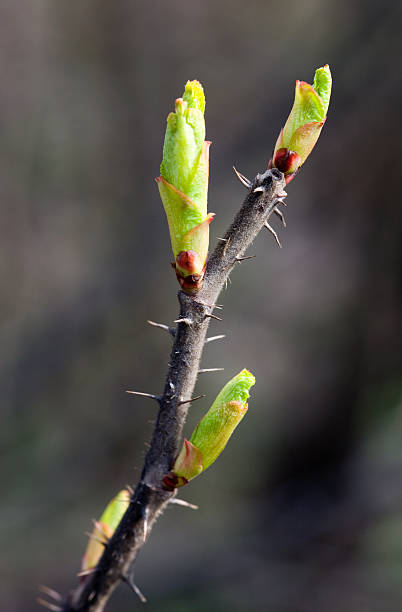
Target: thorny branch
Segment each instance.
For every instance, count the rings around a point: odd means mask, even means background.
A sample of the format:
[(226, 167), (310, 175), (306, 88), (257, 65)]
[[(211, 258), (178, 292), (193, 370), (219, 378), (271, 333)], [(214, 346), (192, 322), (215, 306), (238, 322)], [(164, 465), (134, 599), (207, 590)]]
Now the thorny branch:
[(49, 607), (65, 612), (102, 612), (110, 596), (121, 580), (128, 583), (134, 591), (142, 597), (132, 578), (132, 567), (156, 520), (169, 502), (173, 501), (176, 491), (168, 491), (162, 487), (162, 478), (171, 468), (179, 449), (183, 428), (199, 370), (199, 366), (210, 318), (218, 318), (213, 313), (216, 301), (231, 272), (260, 231), (283, 197), (285, 182), (283, 175), (276, 168), (256, 176), (251, 183), (245, 179), (241, 181), (249, 190), (243, 204), (224, 237), (219, 242), (209, 260), (202, 289), (193, 297), (179, 290), (180, 313), (175, 330), (168, 328), (174, 340), (164, 391), (162, 396), (151, 396), (160, 404), (159, 413), (139, 483), (136, 487), (130, 504), (113, 536), (107, 543), (103, 554), (96, 568), (65, 598), (58, 597)]

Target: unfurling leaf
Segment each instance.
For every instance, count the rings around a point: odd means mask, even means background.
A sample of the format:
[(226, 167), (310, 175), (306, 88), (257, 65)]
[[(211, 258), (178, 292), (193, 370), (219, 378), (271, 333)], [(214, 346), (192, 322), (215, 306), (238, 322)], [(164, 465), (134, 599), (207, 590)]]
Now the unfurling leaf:
[(311, 152), (318, 139), (322, 128), (325, 122), (330, 99), (332, 84), (332, 79), (329, 65), (316, 69), (313, 86), (303, 81), (296, 81), (295, 96), (294, 104), (284, 127), (281, 131), (277, 140), (272, 158), (268, 167), (275, 167), (285, 174), (287, 184), (289, 183)]
[(246, 414), (248, 407), (249, 388), (255, 384), (255, 378), (248, 370), (244, 369), (227, 383), (219, 394), (209, 410), (196, 427), (190, 439), (185, 439), (181, 450), (170, 473), (164, 479), (165, 486), (171, 489), (185, 484), (210, 466), (224, 449), (234, 430)]
[(208, 252), (209, 238), (209, 225), (213, 218), (214, 214), (207, 214), (207, 203), (209, 168), (209, 150), (210, 142), (205, 141), (205, 123), (204, 119), (205, 99), (202, 85), (197, 81), (188, 81), (182, 98), (176, 100), (174, 113), (170, 113), (167, 119), (167, 126), (163, 150), (163, 158), (160, 170), (161, 174), (157, 179), (160, 194), (167, 216), (173, 252), (175, 259), (174, 266), (178, 280), (183, 290), (189, 293), (197, 292), (202, 284)]
[(89, 540), (86, 551), (83, 557), (81, 568), (82, 572), (92, 569), (96, 566), (104, 550), (104, 546), (113, 534), (130, 503), (130, 494), (127, 489), (123, 489), (108, 504), (99, 520), (95, 522), (93, 531)]

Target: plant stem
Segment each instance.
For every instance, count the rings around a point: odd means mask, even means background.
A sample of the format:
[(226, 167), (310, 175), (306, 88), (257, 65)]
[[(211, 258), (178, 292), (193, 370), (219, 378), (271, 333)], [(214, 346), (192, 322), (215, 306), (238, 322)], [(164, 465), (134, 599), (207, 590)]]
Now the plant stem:
[(160, 399), (160, 408), (149, 450), (146, 456), (140, 480), (136, 487), (131, 503), (113, 536), (108, 543), (95, 571), (73, 590), (62, 603), (62, 612), (102, 612), (112, 593), (121, 580), (129, 580), (131, 568), (154, 523), (176, 492), (165, 490), (162, 485), (162, 477), (169, 472), (178, 453), (181, 441), (183, 428), (195, 385), (207, 330), (215, 303), (230, 273), (264, 225), (276, 206), (285, 186), (283, 175), (274, 168), (254, 177), (242, 206), (224, 237), (219, 242), (209, 260), (202, 289), (196, 295), (188, 295), (179, 290), (178, 295), (180, 310), (164, 391)]

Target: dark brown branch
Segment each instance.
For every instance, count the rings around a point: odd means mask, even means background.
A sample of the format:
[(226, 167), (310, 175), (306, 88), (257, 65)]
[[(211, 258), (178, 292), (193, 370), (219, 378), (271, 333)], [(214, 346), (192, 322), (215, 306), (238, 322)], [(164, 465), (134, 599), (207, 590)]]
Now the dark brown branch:
[(274, 209), (279, 198), (283, 197), (285, 182), (282, 173), (274, 169), (254, 177), (245, 200), (234, 221), (211, 255), (208, 263), (203, 287), (198, 294), (191, 296), (179, 291), (180, 312), (175, 333), (169, 368), (163, 393), (159, 400), (160, 408), (149, 450), (146, 457), (140, 480), (136, 487), (131, 503), (115, 533), (106, 546), (95, 572), (87, 577), (68, 597), (64, 603), (63, 612), (102, 612), (110, 596), (120, 581), (130, 574), (131, 567), (159, 515), (177, 492), (165, 490), (162, 484), (163, 476), (170, 471), (179, 449), (183, 428), (199, 370), (199, 366), (213, 307), (231, 271), (253, 241)]

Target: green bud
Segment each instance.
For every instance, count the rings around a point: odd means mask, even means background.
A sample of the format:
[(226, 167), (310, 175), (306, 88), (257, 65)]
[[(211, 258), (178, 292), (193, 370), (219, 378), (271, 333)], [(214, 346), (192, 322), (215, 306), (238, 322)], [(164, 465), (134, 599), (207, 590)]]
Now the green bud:
[(197, 81), (188, 81), (182, 98), (176, 100), (174, 113), (169, 113), (163, 151), (163, 158), (160, 170), (162, 175), (156, 179), (168, 221), (177, 277), (183, 289), (189, 293), (196, 292), (201, 286), (208, 252), (209, 236), (209, 224), (214, 216), (207, 213), (207, 203), (209, 164), (209, 150), (210, 142), (205, 141), (205, 123), (204, 119), (205, 99), (202, 85)]
[(106, 544), (116, 529), (130, 503), (130, 494), (127, 489), (123, 489), (108, 504), (99, 520), (94, 522), (94, 528), (88, 543), (86, 551), (82, 560), (82, 564), (81, 569), (84, 573), (96, 566), (104, 550), (104, 546), (102, 542)]
[(210, 409), (196, 427), (189, 441), (185, 439), (183, 446), (176, 460), (172, 470), (164, 479), (165, 487), (174, 488), (183, 485), (209, 467), (216, 459), (224, 449), (234, 430), (246, 414), (248, 407), (249, 388), (255, 384), (255, 378), (248, 370), (244, 369), (227, 383), (217, 397)]
[(278, 138), (270, 165), (276, 167), (285, 174), (286, 182), (290, 181), (309, 155), (318, 139), (322, 128), (325, 122), (330, 99), (332, 83), (331, 73), (328, 64), (315, 71), (314, 85), (310, 85), (303, 81), (296, 81), (295, 98), (293, 106), (285, 125)]

